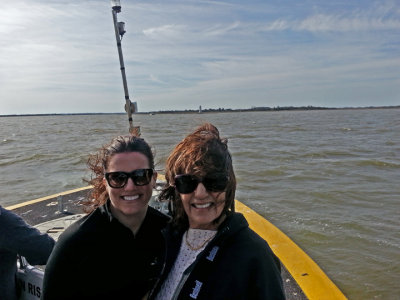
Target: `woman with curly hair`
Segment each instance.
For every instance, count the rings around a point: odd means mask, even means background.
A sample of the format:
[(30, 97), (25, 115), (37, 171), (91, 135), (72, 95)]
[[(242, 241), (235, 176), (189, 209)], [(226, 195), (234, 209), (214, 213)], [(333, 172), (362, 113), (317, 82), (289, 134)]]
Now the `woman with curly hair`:
[(42, 300), (83, 299), (141, 299), (153, 285), (160, 272), (164, 247), (164, 243), (161, 232), (170, 218), (148, 206), (156, 181), (157, 173), (154, 168), (154, 158), (150, 147), (143, 139), (131, 136), (120, 136), (113, 139), (110, 144), (104, 146), (96, 153), (89, 156), (88, 166), (94, 176), (88, 181), (93, 187), (88, 201), (90, 213), (70, 226), (60, 237), (46, 267), (43, 285)]
[(234, 211), (234, 201), (236, 186), (236, 181), (231, 158), (227, 145), (227, 140), (220, 138), (218, 129), (207, 122), (184, 138), (174, 149), (166, 161), (166, 185), (159, 198), (170, 201), (172, 221), (164, 231), (167, 243), (166, 262), (161, 277), (149, 298), (159, 300), (182, 299), (230, 299), (254, 300), (269, 299), (285, 299), (280, 272), (280, 263), (264, 240), (250, 229), (244, 216)]

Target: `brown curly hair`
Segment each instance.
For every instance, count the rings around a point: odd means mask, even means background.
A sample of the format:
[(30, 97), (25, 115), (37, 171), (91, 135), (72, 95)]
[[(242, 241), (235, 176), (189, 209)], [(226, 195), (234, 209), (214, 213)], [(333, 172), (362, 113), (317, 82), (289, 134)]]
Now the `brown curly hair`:
[(111, 157), (117, 153), (134, 152), (140, 152), (148, 158), (150, 168), (154, 169), (154, 156), (150, 146), (144, 139), (133, 136), (119, 136), (112, 139), (110, 143), (102, 146), (96, 153), (89, 155), (87, 162), (88, 169), (92, 172), (91, 179), (84, 179), (84, 181), (93, 186), (88, 195), (87, 201), (84, 202), (86, 212), (90, 212), (107, 202), (108, 196), (105, 185), (103, 180), (105, 172), (108, 168)]
[(159, 195), (159, 200), (169, 200), (171, 213), (173, 222), (176, 226), (186, 228), (189, 226), (188, 219), (183, 207), (179, 194), (174, 187), (174, 179), (177, 174), (191, 174), (201, 178), (210, 173), (225, 173), (229, 179), (225, 192), (226, 196), (224, 208), (221, 216), (234, 211), (234, 200), (236, 188), (236, 180), (232, 163), (232, 159), (227, 146), (227, 139), (220, 138), (218, 129), (213, 125), (209, 123), (204, 123), (184, 138), (181, 142), (177, 144), (172, 152), (167, 159), (165, 171), (166, 185)]

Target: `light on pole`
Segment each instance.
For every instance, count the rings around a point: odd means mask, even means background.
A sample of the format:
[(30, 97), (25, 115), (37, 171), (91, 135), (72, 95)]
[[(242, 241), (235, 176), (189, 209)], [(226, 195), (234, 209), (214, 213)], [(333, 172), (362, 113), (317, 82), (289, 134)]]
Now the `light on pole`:
[(140, 136), (140, 126), (133, 126), (132, 113), (136, 112), (137, 110), (136, 102), (133, 104), (129, 98), (129, 95), (126, 77), (122, 49), (121, 40), (125, 32), (125, 22), (118, 22), (117, 14), (121, 12), (121, 7), (120, 0), (111, 0), (112, 13), (114, 25), (117, 46), (120, 64), (120, 68), (122, 77), (125, 96), (125, 110), (128, 114), (129, 128), (129, 132), (133, 135)]
[(111, 0), (111, 4), (113, 11), (114, 9), (117, 13), (121, 12), (121, 9), (120, 0)]

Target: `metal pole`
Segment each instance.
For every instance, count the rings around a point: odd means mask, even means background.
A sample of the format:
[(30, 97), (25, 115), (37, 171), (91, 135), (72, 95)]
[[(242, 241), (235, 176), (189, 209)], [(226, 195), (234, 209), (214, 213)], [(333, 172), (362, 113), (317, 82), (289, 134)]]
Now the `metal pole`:
[(126, 105), (125, 106), (128, 116), (129, 126), (129, 131), (132, 135), (139, 136), (140, 136), (140, 127), (134, 127), (133, 125), (132, 114), (131, 102), (129, 98), (129, 94), (128, 89), (126, 78), (124, 62), (123, 58), (121, 42), (119, 30), (118, 28), (117, 13), (113, 8), (112, 11), (115, 33), (118, 51), (120, 64), (120, 68), (122, 77), (125, 96)]

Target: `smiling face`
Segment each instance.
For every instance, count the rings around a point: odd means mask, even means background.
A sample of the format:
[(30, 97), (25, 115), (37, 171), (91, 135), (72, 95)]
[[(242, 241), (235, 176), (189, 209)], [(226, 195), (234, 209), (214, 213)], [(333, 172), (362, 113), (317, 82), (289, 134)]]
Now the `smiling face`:
[(217, 224), (214, 222), (217, 218), (221, 216), (223, 210), (225, 205), (225, 200), (226, 192), (210, 192), (206, 189), (202, 183), (199, 183), (195, 191), (189, 194), (180, 194), (181, 201), (184, 209), (188, 217), (189, 225), (190, 228), (213, 230), (216, 230), (222, 219)]
[[(104, 183), (111, 202), (111, 211), (118, 220), (124, 224), (131, 223), (132, 218), (134, 218), (140, 222), (144, 219), (147, 211), (149, 201), (152, 195), (152, 190), (155, 184), (157, 174), (155, 171), (149, 184), (142, 186), (136, 186), (133, 182), (131, 178), (129, 178), (125, 186), (121, 188), (113, 188), (108, 185), (104, 178)], [(121, 171), (126, 172), (131, 172), (138, 169), (144, 169), (151, 168), (148, 159), (144, 154), (137, 152), (125, 152), (115, 154), (111, 156), (106, 172), (113, 172)]]
[[(225, 217), (234, 211), (234, 201), (236, 186), (236, 178), (233, 170), (232, 159), (227, 146), (227, 140), (220, 138), (218, 129), (213, 125), (209, 123), (204, 123), (187, 136), (179, 143), (175, 147), (167, 159), (165, 167), (165, 176), (167, 184), (160, 194), (159, 199), (164, 200), (168, 200), (172, 202), (172, 222), (177, 226), (184, 228), (209, 228), (214, 229), (218, 227)], [(224, 174), (225, 180), (223, 189), (220, 176), (216, 174)], [(219, 178), (217, 182), (209, 179), (214, 177)], [(190, 176), (195, 178), (195, 183), (191, 182)], [(189, 176), (183, 179), (184, 174)], [(209, 191), (204, 187), (209, 187)]]

